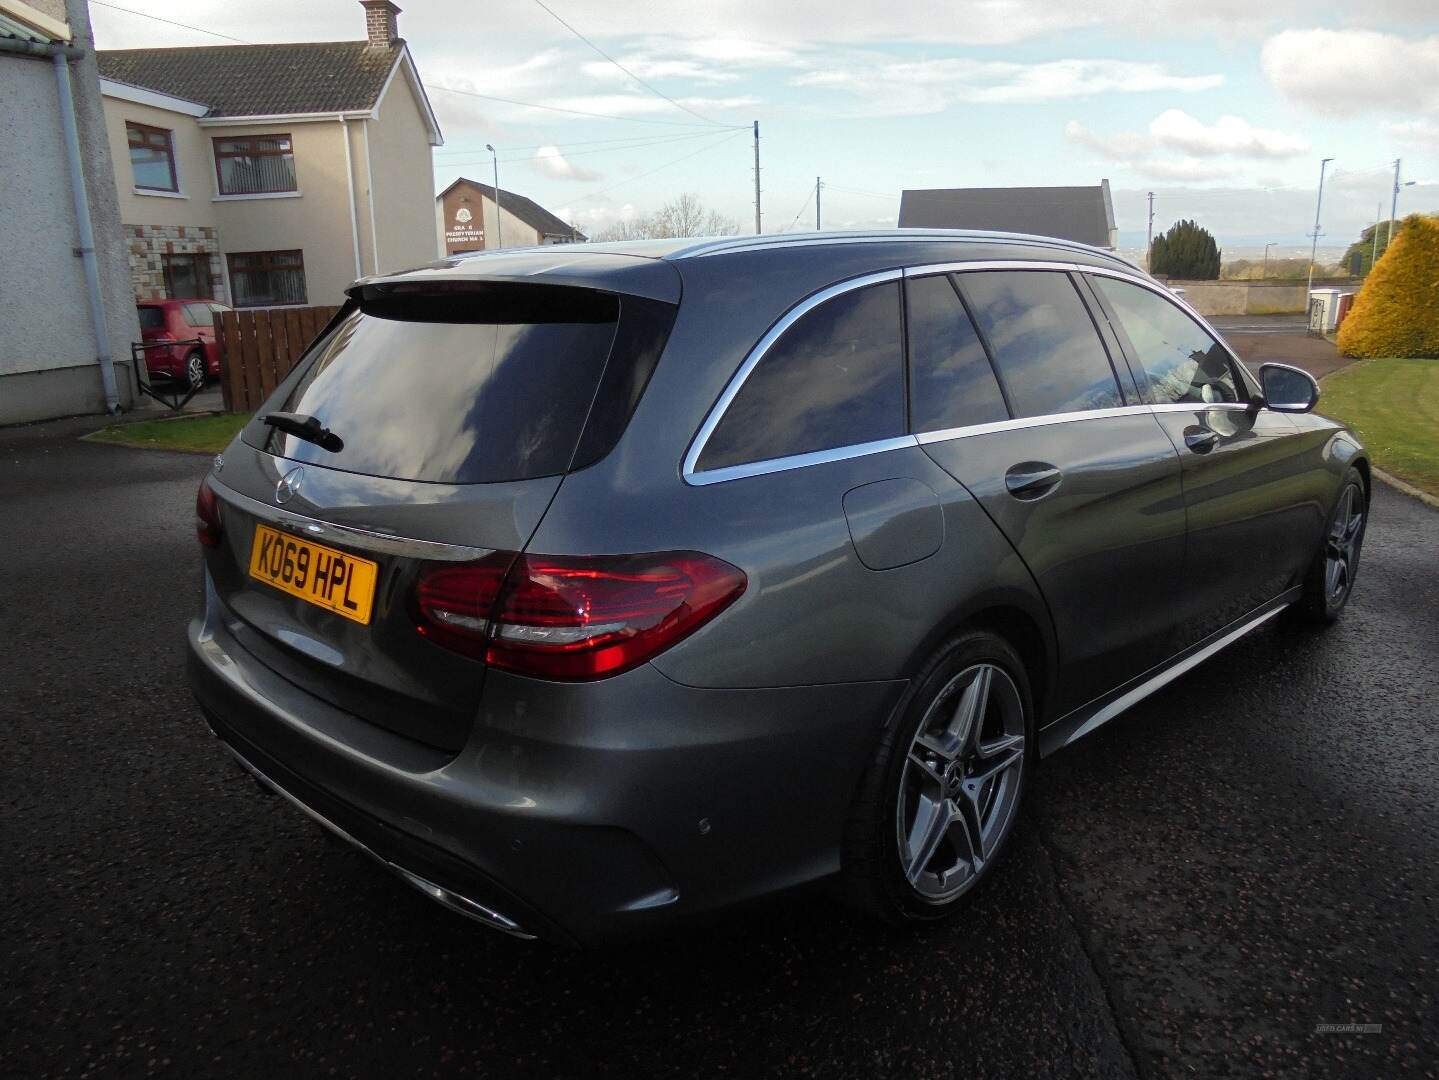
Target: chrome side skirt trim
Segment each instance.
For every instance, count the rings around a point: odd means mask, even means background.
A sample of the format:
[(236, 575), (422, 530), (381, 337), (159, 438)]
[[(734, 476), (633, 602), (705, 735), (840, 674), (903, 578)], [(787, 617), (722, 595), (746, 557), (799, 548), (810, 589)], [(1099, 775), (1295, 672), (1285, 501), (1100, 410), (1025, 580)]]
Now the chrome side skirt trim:
[(524, 940), (534, 940), (536, 936), (523, 930), (517, 923), (500, 913), (478, 902), (440, 886), (401, 866), (385, 859), (369, 847), (272, 780), (211, 728), (211, 732), (232, 757), (263, 786), (277, 794), (336, 836), (371, 858), (410, 885), (450, 910), (481, 923), (490, 928)]
[(406, 537), (323, 521), (259, 501), (223, 485), (212, 474), (209, 483), (216, 496), (266, 523), (313, 540), (343, 544), (373, 552), (426, 560), (464, 562), (478, 560), (492, 553), (493, 549), (451, 544)]
[(1096, 706), (1092, 703), (1074, 711), (1054, 722), (1040, 732), (1040, 753), (1045, 756), (1082, 738), (1218, 653), (1228, 646), (1272, 619), (1296, 600), (1301, 589), (1290, 590), (1232, 629), (1221, 630), (1209, 640), (1170, 665)]

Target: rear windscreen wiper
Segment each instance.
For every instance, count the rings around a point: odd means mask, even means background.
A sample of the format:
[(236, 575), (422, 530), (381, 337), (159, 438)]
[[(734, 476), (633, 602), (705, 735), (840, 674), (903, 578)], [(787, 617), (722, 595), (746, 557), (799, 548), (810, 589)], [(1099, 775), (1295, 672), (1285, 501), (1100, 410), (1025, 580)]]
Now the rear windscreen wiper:
[(339, 452), (344, 446), (342, 439), (327, 428), (323, 427), (317, 417), (304, 414), (285, 412), (271, 412), (261, 417), (263, 423), (278, 430), (313, 443), (330, 452)]

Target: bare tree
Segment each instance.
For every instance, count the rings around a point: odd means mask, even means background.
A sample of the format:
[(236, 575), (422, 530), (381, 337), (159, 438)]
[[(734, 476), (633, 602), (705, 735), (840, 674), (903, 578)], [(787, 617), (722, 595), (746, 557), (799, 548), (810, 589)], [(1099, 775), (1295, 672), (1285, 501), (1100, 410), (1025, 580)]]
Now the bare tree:
[(605, 230), (598, 239), (607, 240), (621, 240), (651, 238), (672, 238), (732, 235), (738, 233), (738, 225), (734, 220), (705, 207), (695, 194), (684, 193), (653, 213), (618, 222)]

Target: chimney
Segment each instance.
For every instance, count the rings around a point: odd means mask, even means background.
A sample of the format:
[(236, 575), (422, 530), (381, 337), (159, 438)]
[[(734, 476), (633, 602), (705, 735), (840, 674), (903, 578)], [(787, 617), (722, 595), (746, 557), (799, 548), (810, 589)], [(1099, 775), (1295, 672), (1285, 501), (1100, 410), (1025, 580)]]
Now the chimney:
[(401, 41), (397, 28), (397, 17), (402, 10), (389, 0), (360, 0), (362, 6), (365, 10), (368, 42), (371, 46), (387, 48)]

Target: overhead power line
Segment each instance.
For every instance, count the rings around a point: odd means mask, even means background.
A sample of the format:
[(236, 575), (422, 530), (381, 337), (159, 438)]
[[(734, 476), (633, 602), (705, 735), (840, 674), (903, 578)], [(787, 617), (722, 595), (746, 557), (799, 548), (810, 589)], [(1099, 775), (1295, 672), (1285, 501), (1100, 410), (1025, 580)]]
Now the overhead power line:
[(716, 133), (717, 139), (699, 149), (644, 172), (633, 176), (601, 190), (582, 196), (574, 201), (582, 201), (599, 197), (625, 185), (654, 174), (727, 143), (738, 137), (742, 132), (738, 131), (726, 133), (722, 131)]
[(790, 223), (781, 231), (786, 233), (792, 230), (810, 205), (815, 195), (815, 188), (811, 187), (804, 202)]
[[(701, 125), (692, 122), (621, 116), (574, 109), (484, 94), (478, 92), (437, 85), (426, 82), (423, 87), (430, 92), (440, 91), (529, 108), (592, 118), (638, 123), (694, 128)], [(241, 44), (252, 45), (256, 42), (154, 15), (150, 13), (110, 3), (105, 0), (92, 0), (93, 5), (149, 19), (153, 21), (185, 29)], [(738, 129), (749, 125), (718, 125), (713, 121), (700, 117), (704, 124), (719, 130)]]
[(533, 0), (537, 5), (577, 38), (635, 82), (666, 102), (708, 124), (715, 126), (721, 126), (715, 121), (698, 113), (694, 110), (672, 98), (636, 74), (579, 31), (541, 0)]
[[(436, 90), (525, 107), (594, 118), (692, 128), (701, 126), (692, 122), (634, 117), (627, 117), (529, 102), (454, 88), (425, 83), (426, 90)], [(710, 122), (706, 122), (712, 128), (718, 131), (730, 130), (730, 127), (718, 127)]]
[(91, 0), (92, 6), (97, 6), (130, 14), (215, 37), (241, 44), (256, 44), (244, 39), (160, 17), (149, 13), (128, 8), (99, 0)]

